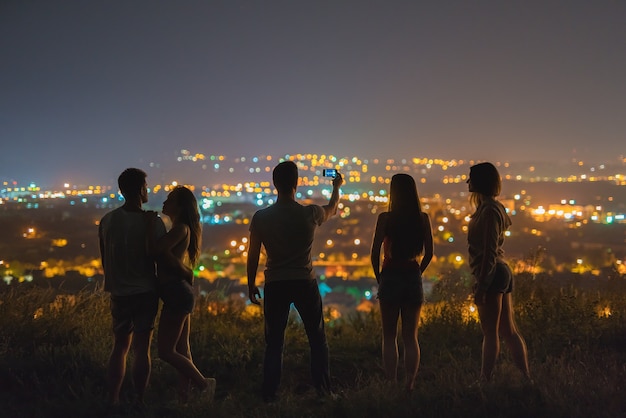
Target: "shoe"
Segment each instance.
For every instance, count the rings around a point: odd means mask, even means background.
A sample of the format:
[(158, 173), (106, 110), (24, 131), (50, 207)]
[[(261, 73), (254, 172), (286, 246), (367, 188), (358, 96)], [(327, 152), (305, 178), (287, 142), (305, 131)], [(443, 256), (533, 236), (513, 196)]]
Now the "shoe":
[(201, 395), (204, 398), (210, 401), (214, 399), (216, 388), (216, 379), (214, 378), (204, 378), (207, 383), (207, 384), (206, 388), (202, 390)]

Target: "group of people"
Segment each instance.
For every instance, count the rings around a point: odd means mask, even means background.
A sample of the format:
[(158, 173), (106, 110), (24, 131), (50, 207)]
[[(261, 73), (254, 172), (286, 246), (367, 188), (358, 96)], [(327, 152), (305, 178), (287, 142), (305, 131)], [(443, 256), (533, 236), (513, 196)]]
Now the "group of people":
[[(421, 277), (433, 257), (433, 237), (429, 216), (422, 210), (414, 179), (408, 174), (395, 174), (391, 180), (389, 197), (389, 210), (379, 215), (373, 240), (371, 254), (371, 263), (380, 288), (378, 294), (382, 323), (382, 357), (386, 377), (392, 381), (397, 381), (398, 350), (397, 339), (398, 318), (402, 320), (402, 338), (404, 346), (405, 380), (405, 391), (413, 391), (420, 360), (420, 350), (417, 334), (421, 307), (424, 300)], [(504, 207), (496, 198), (501, 193), (501, 179), (497, 168), (488, 161), (471, 166), (467, 182), (471, 203), (475, 209), (468, 226), (467, 238), (470, 270), (475, 280), (474, 289), (474, 300), (478, 310), (483, 337), (481, 373), (476, 385), (483, 384), (491, 380), (495, 363), (500, 349), (500, 336), (506, 341), (516, 365), (521, 371), (525, 380), (531, 382), (526, 346), (515, 322), (512, 297), (513, 283), (513, 274), (505, 260), (503, 248), (505, 233), (511, 225), (511, 220)], [(384, 250), (382, 268), (380, 264), (381, 246)]]
[[(171, 219), (172, 226), (167, 233), (163, 222), (155, 212), (143, 211), (141, 205), (147, 201), (146, 173), (138, 169), (126, 169), (119, 178), (119, 188), (125, 199), (125, 205), (106, 214), (100, 223), (100, 241), (105, 280), (105, 290), (111, 292), (114, 344), (109, 364), (110, 402), (118, 403), (124, 374), (127, 354), (133, 341), (135, 357), (133, 374), (136, 391), (140, 402), (147, 386), (150, 370), (150, 344), (160, 296), (163, 302), (158, 331), (158, 351), (161, 358), (176, 368), (180, 376), (179, 393), (186, 400), (191, 384), (212, 398), (215, 390), (216, 379), (204, 377), (194, 365), (189, 346), (190, 315), (194, 305), (192, 289), (193, 267), (200, 253), (201, 229), (196, 199), (189, 189), (177, 186), (169, 195), (163, 206), (163, 213)], [(313, 270), (311, 253), (316, 229), (337, 212), (343, 178), (339, 172), (332, 180), (332, 192), (327, 205), (302, 205), (295, 199), (299, 176), (297, 165), (291, 161), (283, 161), (273, 169), (273, 182), (278, 196), (274, 204), (255, 213), (251, 220), (247, 265), (249, 301), (260, 306), (262, 298), (265, 335), (265, 348), (261, 394), (266, 403), (277, 399), (280, 385), (285, 332), (292, 303), (300, 316), (310, 344), (310, 367), (313, 383), (319, 396), (337, 397), (330, 384), (329, 349), (325, 333), (322, 300)], [(401, 320), (405, 373), (404, 387), (407, 392), (413, 391), (420, 362), (418, 327), (424, 296), (421, 277), (435, 254), (430, 216), (422, 210), (415, 180), (409, 174), (399, 173), (391, 177), (388, 210), (378, 216), (371, 249), (371, 264), (379, 286), (378, 295), (382, 324), (382, 358), (386, 379), (397, 382), (399, 357), (397, 337), (398, 324)], [(467, 238), (470, 270), (475, 280), (474, 295), (483, 334), (482, 363), (478, 385), (491, 380), (502, 337), (511, 351), (515, 363), (526, 380), (531, 380), (525, 343), (516, 326), (512, 301), (513, 275), (504, 258), (503, 246), (505, 233), (512, 221), (497, 198), (501, 190), (501, 179), (495, 165), (485, 162), (470, 167), (468, 187), (475, 210), (469, 223)], [(266, 254), (263, 295), (257, 286), (256, 279), (262, 250)]]

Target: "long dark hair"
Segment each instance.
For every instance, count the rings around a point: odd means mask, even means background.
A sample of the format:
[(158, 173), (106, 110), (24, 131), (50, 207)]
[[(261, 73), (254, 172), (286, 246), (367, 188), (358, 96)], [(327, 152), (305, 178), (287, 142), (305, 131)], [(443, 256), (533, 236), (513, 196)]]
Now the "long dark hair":
[(415, 181), (412, 176), (403, 173), (399, 173), (392, 176), (390, 187), (389, 217), (386, 230), (386, 236), (390, 237), (391, 245), (391, 257), (395, 259), (408, 259), (416, 257), (422, 253), (424, 245), (424, 229), (421, 205)]
[(202, 232), (198, 207), (197, 201), (192, 191), (186, 187), (182, 186), (178, 186), (170, 192), (170, 196), (175, 199), (179, 207), (180, 212), (176, 220), (187, 225), (190, 230), (190, 242), (187, 251), (191, 265), (195, 266), (199, 258), (201, 251), (201, 240)]

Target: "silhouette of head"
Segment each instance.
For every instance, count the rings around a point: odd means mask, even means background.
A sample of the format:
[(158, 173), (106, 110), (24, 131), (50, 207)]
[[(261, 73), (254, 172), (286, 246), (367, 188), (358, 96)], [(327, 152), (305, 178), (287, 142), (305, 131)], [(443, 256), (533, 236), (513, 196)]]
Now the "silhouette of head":
[(285, 161), (280, 163), (274, 168), (273, 173), (273, 181), (275, 186), (279, 193), (289, 193), (297, 187), (298, 177), (298, 170), (297, 166), (294, 162), (290, 161)]
[(145, 191), (147, 174), (143, 170), (136, 168), (128, 168), (122, 172), (118, 178), (118, 184), (121, 194), (126, 198), (138, 196), (142, 196), (144, 202), (147, 201), (147, 195), (143, 196)]
[(174, 211), (173, 215), (178, 216), (187, 224), (195, 222), (198, 220), (199, 216), (197, 201), (192, 191), (186, 187), (182, 186), (177, 186), (169, 193), (164, 205), (164, 213), (170, 216), (171, 211)]
[(484, 162), (485, 163), (480, 163), (470, 167), (469, 182), (470, 182), (471, 192), (479, 193), (486, 196), (494, 197), (499, 195), (501, 191), (501, 179), (498, 171), (492, 163)]
[(420, 203), (417, 190), (416, 184), (413, 177), (404, 173), (393, 174), (391, 179), (390, 190), (390, 202), (389, 207), (391, 211), (414, 210), (421, 211)]

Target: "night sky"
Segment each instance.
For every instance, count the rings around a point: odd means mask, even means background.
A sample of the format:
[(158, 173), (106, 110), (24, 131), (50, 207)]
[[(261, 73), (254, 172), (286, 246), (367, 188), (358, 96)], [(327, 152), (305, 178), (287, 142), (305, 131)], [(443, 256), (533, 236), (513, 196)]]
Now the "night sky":
[(231, 156), (280, 155), (303, 152), (372, 158), (421, 157), (510, 161), (569, 161), (574, 158), (592, 162), (614, 162), (626, 152), (626, 2), (617, 0), (497, 1), (241, 0), (164, 1), (152, 0), (0, 0), (0, 180), (54, 184), (65, 181), (102, 183), (116, 177), (125, 166), (146, 166), (151, 162), (174, 164), (178, 150)]

